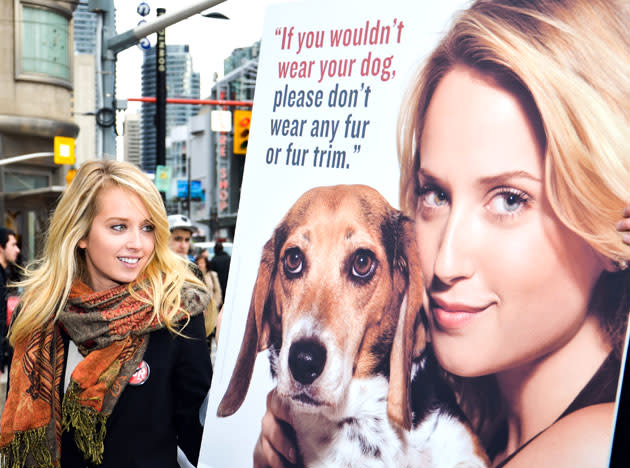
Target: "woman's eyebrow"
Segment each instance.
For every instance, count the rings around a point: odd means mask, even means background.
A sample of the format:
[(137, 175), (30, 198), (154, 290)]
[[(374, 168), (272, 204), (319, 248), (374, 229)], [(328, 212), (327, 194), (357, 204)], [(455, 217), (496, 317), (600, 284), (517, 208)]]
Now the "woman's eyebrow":
[[(128, 218), (120, 217), (116, 216), (112, 216), (112, 217), (107, 218), (106, 217), (105, 222), (120, 222), (127, 223), (131, 220)], [(146, 218), (140, 223), (146, 223), (153, 224), (153, 223), (150, 219)]]
[(517, 170), (513, 171), (510, 171), (490, 176), (482, 177), (479, 181), (481, 185), (497, 185), (504, 184), (509, 181), (514, 179), (525, 178), (533, 181), (538, 183), (542, 183), (541, 179), (534, 176), (528, 172), (523, 170)]
[(418, 173), (418, 179), (422, 179), (423, 182), (438, 182), (440, 178), (435, 176), (425, 169), (421, 168), (419, 168)]
[[(478, 182), (482, 186), (493, 186), (505, 184), (516, 179), (528, 179), (538, 183), (542, 183), (541, 179), (524, 170), (514, 170), (493, 175), (481, 177)], [(442, 185), (440, 177), (436, 176), (426, 169), (420, 168), (418, 171), (417, 182), (423, 184), (431, 184)]]

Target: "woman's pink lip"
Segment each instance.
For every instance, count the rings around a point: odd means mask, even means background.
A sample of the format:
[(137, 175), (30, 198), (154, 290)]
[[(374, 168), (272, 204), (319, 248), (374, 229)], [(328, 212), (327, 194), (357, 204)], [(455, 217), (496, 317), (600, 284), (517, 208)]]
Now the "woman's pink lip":
[(431, 303), (433, 307), (438, 307), (446, 312), (453, 313), (463, 312), (464, 313), (476, 313), (480, 312), (484, 310), (488, 307), (487, 305), (481, 306), (472, 306), (464, 304), (452, 303), (442, 300), (431, 295)]
[(444, 330), (451, 329), (457, 329), (461, 328), (476, 317), (480, 313), (487, 309), (490, 306), (473, 306), (456, 303), (449, 303), (431, 296), (430, 304), (433, 317), (438, 327)]

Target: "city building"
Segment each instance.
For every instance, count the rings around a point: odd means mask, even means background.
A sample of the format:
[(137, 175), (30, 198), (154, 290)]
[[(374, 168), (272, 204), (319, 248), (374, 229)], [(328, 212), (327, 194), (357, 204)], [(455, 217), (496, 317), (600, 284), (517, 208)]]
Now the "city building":
[[(234, 153), (233, 135), (234, 131), (220, 132), (212, 130), (212, 110), (227, 110), (233, 115), (233, 107), (229, 106), (219, 109), (204, 106), (198, 114), (190, 118), (186, 125), (174, 126), (168, 131), (166, 141), (166, 165), (171, 169), (171, 186), (166, 198), (167, 211), (187, 214), (199, 231), (195, 237), (196, 241), (211, 241), (218, 238), (233, 240), (245, 159), (245, 152), (241, 151)], [(252, 47), (237, 49), (225, 61), (225, 75), (223, 79), (215, 83), (210, 99), (237, 100), (251, 102), (254, 96), (258, 59), (259, 43), (255, 43)], [(251, 105), (238, 106), (243, 110), (251, 111)]]
[[(215, 162), (212, 172), (207, 175), (212, 179), (209, 189), (213, 195), (210, 208), (211, 218), (209, 222), (214, 236), (229, 239), (233, 239), (240, 198), (240, 193), (246, 154), (239, 154), (234, 152), (234, 129), (230, 132), (212, 132), (211, 151), (212, 158)], [(226, 58), (224, 62), (225, 75), (222, 79), (216, 82), (211, 91), (211, 99), (247, 101), (253, 101), (256, 81), (260, 43), (256, 43), (250, 47), (235, 49), (230, 57)], [(251, 110), (251, 106), (238, 106), (225, 109), (233, 111), (237, 109)]]
[(97, 82), (96, 78), (97, 68), (96, 60), (97, 28), (98, 15), (88, 10), (88, 0), (81, 0), (73, 14), (73, 40), (74, 44), (73, 71), (73, 117), (80, 130), (76, 140), (76, 167), (84, 162), (95, 157), (97, 153), (97, 130), (95, 118), (95, 112), (98, 107)]
[(167, 211), (187, 214), (199, 231), (194, 237), (196, 241), (209, 240), (211, 213), (210, 213), (213, 183), (216, 179), (214, 160), (211, 156), (211, 148), (212, 134), (210, 130), (210, 113), (203, 112), (191, 118), (188, 124), (172, 128), (166, 139), (166, 165), (171, 168), (171, 187), (166, 199)]
[(97, 35), (97, 23), (98, 15), (88, 10), (88, 0), (82, 0), (77, 5), (73, 15), (74, 54), (87, 54), (94, 55), (96, 51)]
[(124, 159), (129, 162), (141, 168), (141, 139), (140, 116), (138, 113), (130, 113), (126, 113), (123, 125), (124, 131)]
[(76, 139), (75, 158), (77, 167), (87, 160), (95, 158), (96, 154), (96, 124), (95, 120), (96, 100), (97, 100), (95, 79), (96, 67), (96, 57), (92, 54), (75, 54), (73, 58), (73, 81), (74, 85), (73, 92), (72, 109), (73, 119), (79, 128), (79, 133)]
[[(168, 98), (185, 98), (200, 99), (200, 74), (193, 71), (192, 57), (189, 52), (188, 45), (168, 45), (166, 47), (166, 85)], [(143, 103), (141, 110), (142, 147), (142, 169), (146, 172), (154, 173), (156, 157), (155, 103)], [(144, 58), (142, 68), (142, 96), (156, 97), (156, 46), (144, 51)], [(173, 127), (187, 124), (190, 118), (199, 112), (200, 105), (178, 104), (168, 104), (166, 108), (166, 136)]]
[(39, 255), (43, 236), (46, 230), (50, 213), (66, 184), (67, 165), (55, 164), (52, 154), (55, 136), (76, 138), (79, 128), (72, 118), (73, 66), (73, 49), (71, 41), (71, 21), (76, 2), (50, 0), (0, 0), (0, 7), (4, 21), (0, 22), (0, 77), (0, 184), (0, 223), (18, 231), (23, 258), (28, 261)]

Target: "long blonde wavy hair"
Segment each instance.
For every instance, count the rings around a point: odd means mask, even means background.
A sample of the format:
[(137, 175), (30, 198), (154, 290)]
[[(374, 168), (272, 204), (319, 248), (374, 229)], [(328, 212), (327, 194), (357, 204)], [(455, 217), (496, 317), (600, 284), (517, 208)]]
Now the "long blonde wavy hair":
[[(417, 175), (422, 155), (419, 150), (426, 112), (436, 87), (444, 75), (457, 65), (470, 67), (488, 76), (515, 96), (538, 117), (532, 123), (539, 128), (544, 147), (545, 187), (552, 207), (559, 220), (612, 262), (627, 262), (630, 258), (630, 246), (625, 244), (615, 226), (630, 198), (630, 2), (619, 0), (478, 0), (457, 16), (446, 35), (418, 72), (406, 97), (399, 118), (398, 150), (401, 169), (400, 182), (400, 205), (408, 215), (415, 217), (417, 197)], [(621, 355), (630, 305), (630, 271), (603, 274), (594, 292), (593, 307), (617, 354)], [(482, 411), (471, 411), (472, 420), (479, 422)], [(493, 399), (492, 392), (486, 392), (487, 399)]]
[[(169, 231), (167, 216), (161, 196), (153, 183), (135, 166), (126, 162), (94, 160), (86, 162), (80, 167), (71, 183), (62, 196), (50, 222), (42, 257), (26, 268), (24, 279), (18, 284), (24, 288), (20, 306), (20, 311), (10, 329), (10, 341), (13, 346), (50, 320), (56, 320), (64, 307), (74, 279), (88, 280), (84, 251), (76, 246), (88, 233), (98, 210), (97, 197), (104, 187), (119, 187), (139, 196), (144, 203), (154, 227), (155, 247), (144, 270), (135, 281), (129, 284), (129, 290), (137, 299), (152, 302), (154, 315), (170, 329), (175, 331), (174, 320), (180, 309), (182, 289), (185, 282), (206, 288), (190, 271), (185, 260), (173, 253), (168, 247)], [(132, 291), (135, 284), (141, 288), (137, 291)]]

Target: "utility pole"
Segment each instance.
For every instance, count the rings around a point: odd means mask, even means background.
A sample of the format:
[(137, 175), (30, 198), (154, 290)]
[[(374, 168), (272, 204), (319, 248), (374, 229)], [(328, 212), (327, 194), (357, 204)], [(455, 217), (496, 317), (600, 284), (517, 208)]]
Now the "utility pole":
[[(166, 131), (166, 72), (167, 60), (165, 36), (165, 30), (163, 29), (157, 32), (156, 57), (156, 111), (155, 115), (156, 135), (156, 157), (155, 166), (162, 166), (166, 165), (165, 147)], [(156, 11), (158, 18), (167, 12), (164, 8), (158, 8)]]
[(114, 14), (114, 0), (88, 0), (88, 10), (98, 14), (98, 22), (97, 41), (100, 47), (97, 46), (97, 83), (99, 104), (96, 113), (100, 136), (97, 152), (100, 159), (116, 159), (115, 122), (116, 109), (115, 88), (116, 54), (138, 43), (142, 38), (162, 30), (173, 24), (224, 2), (226, 0), (202, 0), (180, 10), (160, 16), (154, 21), (145, 23), (116, 36)]

